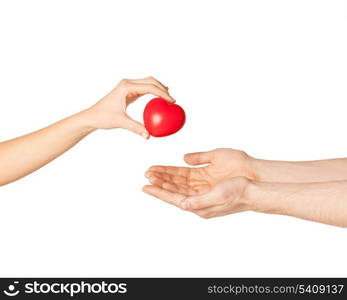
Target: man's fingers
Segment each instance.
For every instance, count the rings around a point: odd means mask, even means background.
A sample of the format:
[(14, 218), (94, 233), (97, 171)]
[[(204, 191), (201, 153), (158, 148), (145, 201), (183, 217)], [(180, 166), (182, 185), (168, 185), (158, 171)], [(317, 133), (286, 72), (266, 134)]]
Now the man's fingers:
[(163, 98), (168, 101), (172, 103), (176, 102), (174, 101), (176, 100), (172, 98), (167, 91), (168, 90), (163, 90), (158, 87), (154, 84), (149, 84), (142, 83), (138, 84), (134, 84), (133, 86), (133, 90), (142, 95), (149, 94), (150, 94)]
[(176, 181), (171, 179), (172, 178), (164, 178), (167, 176), (162, 176), (163, 174), (156, 172), (148, 171), (145, 173), (146, 179), (147, 177), (151, 184), (157, 186), (174, 193), (179, 193), (185, 195), (196, 195), (198, 192), (187, 184), (181, 180)]
[(180, 184), (184, 184), (187, 185), (187, 177), (182, 176), (178, 175), (173, 175), (165, 172), (153, 171), (148, 170), (145, 174), (145, 175), (147, 178), (153, 175), (157, 176), (165, 180), (166, 181), (172, 182)]
[(205, 208), (199, 210), (191, 211), (194, 213), (203, 218), (207, 219), (215, 217), (228, 215), (238, 213), (244, 211), (242, 208), (233, 209), (232, 211), (228, 210), (226, 211), (224, 207), (221, 205), (216, 205), (214, 206), (213, 206)]
[(207, 209), (205, 208), (211, 207), (216, 205), (214, 200), (213, 195), (210, 191), (206, 193), (201, 195), (189, 197), (184, 200), (181, 204), (181, 208), (187, 210), (195, 211), (196, 210)]
[(135, 133), (140, 135), (146, 139), (148, 139), (150, 135), (144, 126), (144, 125), (134, 120), (127, 116), (125, 116), (123, 121), (122, 123), (122, 127)]
[(176, 193), (180, 192), (178, 186), (174, 183), (166, 181), (164, 179), (153, 174), (148, 177), (149, 182), (153, 185), (156, 186), (157, 186), (171, 192)]
[(165, 183), (165, 180), (164, 179), (157, 176), (153, 174), (151, 174), (146, 176), (151, 184), (162, 188), (164, 183)]
[(143, 187), (143, 192), (153, 196), (166, 202), (179, 207), (180, 202), (185, 199), (185, 196), (177, 193), (173, 193), (159, 187), (151, 185), (147, 185)]
[(213, 155), (211, 151), (207, 152), (201, 152), (189, 153), (184, 156), (184, 159), (187, 164), (192, 165), (197, 165), (206, 164), (211, 162), (213, 158)]
[(171, 175), (175, 175), (185, 177), (189, 176), (190, 170), (190, 168), (186, 167), (178, 167), (166, 166), (162, 166), (156, 165), (158, 166), (153, 166), (148, 169), (148, 171), (153, 171), (170, 174)]
[(210, 207), (198, 210), (193, 211), (195, 214), (203, 218), (207, 219), (219, 216), (221, 215), (220, 212), (220, 207), (218, 206), (212, 206)]

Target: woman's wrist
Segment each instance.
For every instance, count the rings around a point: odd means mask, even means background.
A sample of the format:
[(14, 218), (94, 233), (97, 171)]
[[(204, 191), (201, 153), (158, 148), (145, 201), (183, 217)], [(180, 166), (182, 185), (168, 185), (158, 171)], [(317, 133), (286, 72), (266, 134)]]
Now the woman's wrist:
[(86, 109), (86, 110), (81, 111), (70, 117), (71, 118), (73, 119), (77, 127), (82, 134), (89, 134), (98, 129), (95, 122), (94, 123), (93, 115), (92, 111), (90, 109)]

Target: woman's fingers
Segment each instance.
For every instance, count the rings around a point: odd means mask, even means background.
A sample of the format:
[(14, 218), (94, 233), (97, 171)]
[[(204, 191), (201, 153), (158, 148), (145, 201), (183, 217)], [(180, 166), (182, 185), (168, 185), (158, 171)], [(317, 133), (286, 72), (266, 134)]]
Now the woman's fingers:
[(155, 197), (164, 201), (170, 204), (180, 207), (179, 205), (181, 201), (183, 201), (186, 197), (187, 196), (177, 193), (173, 193), (161, 188), (157, 186), (149, 185), (147, 185), (143, 187), (143, 192), (144, 192)]
[(152, 84), (156, 85), (156, 86), (164, 91), (168, 91), (168, 87), (155, 78), (151, 76), (141, 79), (135, 79), (131, 80), (131, 82), (136, 83)]
[(148, 139), (149, 139), (150, 136), (144, 125), (134, 120), (127, 116), (124, 116), (123, 120), (122, 121), (122, 128), (126, 129), (135, 133), (142, 136), (143, 138)]
[(164, 90), (160, 88), (156, 85), (151, 83), (147, 84), (148, 83), (136, 83), (132, 84), (130, 92), (135, 92), (140, 95), (151, 94), (162, 98), (172, 103), (176, 102), (175, 101), (169, 94), (167, 90)]

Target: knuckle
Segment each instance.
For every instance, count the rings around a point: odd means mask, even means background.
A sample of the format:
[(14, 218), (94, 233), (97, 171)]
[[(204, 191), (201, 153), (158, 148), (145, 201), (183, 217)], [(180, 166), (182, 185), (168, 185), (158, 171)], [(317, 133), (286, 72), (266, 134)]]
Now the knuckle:
[(121, 80), (120, 83), (121, 84), (127, 84), (129, 81), (130, 80), (125, 78)]
[(128, 120), (128, 128), (132, 131), (137, 132), (141, 131), (139, 129), (139, 127), (134, 121), (130, 120)]
[(196, 214), (199, 214), (197, 215), (204, 219), (209, 219), (211, 217), (209, 213), (207, 212), (200, 212)]
[(244, 156), (248, 156), (246, 152), (243, 150), (235, 150), (237, 151), (242, 155)]
[(198, 202), (192, 202), (190, 203), (190, 207), (192, 210), (196, 210), (200, 208), (200, 206)]
[(156, 90), (159, 89), (155, 86), (157, 85), (154, 85), (152, 82), (150, 85), (149, 83), (149, 88), (152, 90)]
[(239, 185), (244, 186), (246, 186), (248, 184), (249, 180), (248, 178), (244, 177), (238, 177), (237, 181)]
[(217, 153), (215, 154), (220, 154), (226, 151), (226, 149), (224, 148), (216, 148), (211, 152)]
[(130, 82), (129, 79), (123, 79), (119, 82), (119, 86), (123, 88), (128, 86)]
[(157, 95), (162, 97), (163, 95), (164, 97), (165, 93), (163, 93), (161, 89), (159, 89), (156, 85), (152, 84), (148, 85), (150, 86), (150, 90), (152, 93), (156, 93)]
[(206, 207), (206, 204), (203, 199), (195, 199), (191, 201), (190, 202), (190, 208), (193, 210), (201, 210)]
[(230, 197), (229, 191), (228, 191), (225, 189), (220, 191), (218, 197), (217, 196), (218, 201), (217, 203), (221, 204), (226, 203), (229, 201), (227, 200), (231, 200), (234, 198)]

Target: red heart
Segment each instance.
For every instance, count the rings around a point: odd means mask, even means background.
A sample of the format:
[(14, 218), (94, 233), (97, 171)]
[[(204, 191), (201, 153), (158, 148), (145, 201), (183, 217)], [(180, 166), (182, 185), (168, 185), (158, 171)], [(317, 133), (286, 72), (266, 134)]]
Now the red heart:
[(185, 112), (179, 105), (171, 103), (161, 98), (155, 98), (148, 102), (144, 110), (143, 118), (145, 127), (152, 136), (157, 137), (162, 137), (170, 135), (175, 133), (180, 130), (183, 126), (185, 122)]

